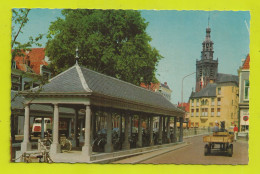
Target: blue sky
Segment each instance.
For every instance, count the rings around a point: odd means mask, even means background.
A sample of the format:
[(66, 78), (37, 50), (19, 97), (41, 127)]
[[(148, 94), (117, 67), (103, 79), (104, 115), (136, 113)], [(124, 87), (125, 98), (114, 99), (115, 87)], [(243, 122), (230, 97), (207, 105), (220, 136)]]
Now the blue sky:
[[(237, 75), (237, 69), (241, 64), (241, 60), (244, 59), (249, 52), (249, 34), (245, 22), (245, 20), (250, 27), (250, 13), (247, 11), (209, 11), (181, 11), (167, 10), (163, 11), (151, 10), (142, 10), (141, 15), (149, 24), (147, 28), (147, 32), (152, 38), (151, 45), (157, 49), (164, 58), (159, 63), (157, 70), (157, 77), (162, 83), (167, 82), (172, 91), (172, 102), (177, 103), (181, 101), (181, 82), (183, 77), (188, 74), (196, 71), (196, 59), (200, 59), (202, 44), (206, 34), (206, 28), (208, 25), (208, 18), (210, 15), (209, 25), (211, 28), (211, 38), (214, 43), (214, 59), (218, 58), (219, 62), (218, 72)], [(23, 34), (18, 36), (18, 40), (22, 42), (27, 40), (28, 36), (35, 36), (40, 33), (47, 34), (50, 22), (55, 20), (58, 17), (62, 17), (60, 9), (32, 9), (28, 15), (29, 21), (23, 29)], [(195, 75), (185, 78), (184, 83), (184, 101), (187, 102), (193, 87), (195, 87)], [(45, 37), (41, 41), (44, 47), (47, 40)]]

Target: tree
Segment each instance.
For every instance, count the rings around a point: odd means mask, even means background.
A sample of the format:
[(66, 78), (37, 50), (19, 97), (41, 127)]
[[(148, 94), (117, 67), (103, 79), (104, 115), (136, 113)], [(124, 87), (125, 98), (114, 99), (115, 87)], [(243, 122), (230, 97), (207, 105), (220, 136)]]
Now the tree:
[(38, 36), (34, 38), (31, 36), (29, 37), (29, 41), (24, 43), (17, 41), (18, 36), (22, 33), (23, 33), (22, 29), (23, 29), (25, 25), (29, 20), (28, 15), (31, 9), (12, 9), (12, 39), (11, 43), (12, 55), (12, 61), (14, 60), (15, 56), (24, 56), (24, 52), (26, 51), (30, 51), (33, 44), (38, 45), (36, 46), (40, 46), (42, 45), (37, 42), (43, 37), (43, 34), (39, 34)]
[(46, 47), (46, 55), (50, 58), (51, 62), (50, 66), (54, 74), (59, 73), (72, 66), (75, 64), (75, 50), (78, 46), (79, 52), (79, 64), (98, 72), (138, 85), (142, 82), (149, 84), (156, 81), (155, 74), (157, 64), (162, 57), (157, 50), (150, 45), (151, 38), (145, 31), (148, 24), (138, 11), (128, 10), (93, 10), (79, 9), (75, 10), (67, 9), (62, 11), (63, 18), (59, 18), (50, 25), (48, 36), (48, 41)]

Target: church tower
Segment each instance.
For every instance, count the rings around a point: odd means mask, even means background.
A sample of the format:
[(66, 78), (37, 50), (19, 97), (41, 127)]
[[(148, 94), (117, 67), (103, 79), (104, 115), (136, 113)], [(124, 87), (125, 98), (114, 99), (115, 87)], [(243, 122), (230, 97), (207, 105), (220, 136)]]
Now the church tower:
[(213, 83), (216, 82), (218, 70), (218, 58), (217, 60), (213, 60), (213, 55), (214, 53), (213, 48), (213, 44), (214, 44), (210, 37), (211, 28), (210, 30), (209, 26), (207, 29), (206, 27), (206, 37), (202, 44), (201, 59), (196, 61), (196, 92), (198, 92), (203, 88), (209, 83)]

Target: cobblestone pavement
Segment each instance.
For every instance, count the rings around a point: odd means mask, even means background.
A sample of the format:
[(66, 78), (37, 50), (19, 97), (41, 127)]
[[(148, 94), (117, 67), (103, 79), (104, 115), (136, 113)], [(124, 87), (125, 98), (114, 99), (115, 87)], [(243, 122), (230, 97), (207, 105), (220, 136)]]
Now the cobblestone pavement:
[(226, 156), (225, 153), (217, 152), (218, 151), (212, 152), (212, 154), (208, 156), (204, 156), (204, 147), (205, 143), (203, 143), (203, 136), (198, 136), (196, 137), (188, 138), (183, 140), (190, 143), (190, 145), (180, 149), (163, 154), (147, 160), (141, 162), (141, 163), (152, 164), (207, 164), (205, 165), (212, 164), (230, 164), (234, 165), (239, 164), (248, 164), (248, 143), (247, 141), (237, 140), (239, 141), (233, 143), (234, 147), (234, 149), (233, 156), (231, 157)]

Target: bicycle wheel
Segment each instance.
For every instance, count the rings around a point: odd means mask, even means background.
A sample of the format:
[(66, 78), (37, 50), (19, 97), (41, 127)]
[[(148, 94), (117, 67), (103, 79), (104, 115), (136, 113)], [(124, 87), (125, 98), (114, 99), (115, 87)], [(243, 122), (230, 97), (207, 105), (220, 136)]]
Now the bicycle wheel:
[(63, 148), (64, 151), (71, 151), (72, 145), (71, 141), (67, 139), (66, 138)]

